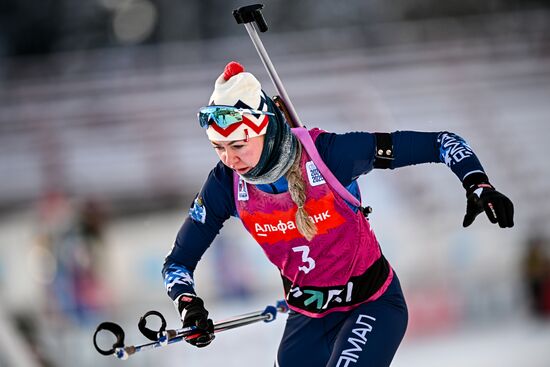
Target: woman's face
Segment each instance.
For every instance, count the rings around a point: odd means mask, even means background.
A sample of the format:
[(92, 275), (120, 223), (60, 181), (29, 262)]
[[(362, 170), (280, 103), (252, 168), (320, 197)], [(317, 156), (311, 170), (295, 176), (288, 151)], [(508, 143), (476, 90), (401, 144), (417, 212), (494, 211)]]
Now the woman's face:
[(264, 135), (260, 135), (249, 139), (247, 143), (245, 140), (229, 141), (210, 141), (220, 159), (224, 164), (234, 170), (239, 174), (244, 174), (257, 165), (260, 159), (263, 147), (264, 139)]

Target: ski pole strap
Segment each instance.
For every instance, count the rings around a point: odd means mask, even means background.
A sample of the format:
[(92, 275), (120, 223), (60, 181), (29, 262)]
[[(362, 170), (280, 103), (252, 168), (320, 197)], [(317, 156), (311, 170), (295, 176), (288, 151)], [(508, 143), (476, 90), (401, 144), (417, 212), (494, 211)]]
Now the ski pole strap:
[[(138, 323), (138, 328), (143, 335), (150, 340), (157, 341), (162, 333), (166, 330), (167, 323), (163, 315), (157, 311), (153, 310), (149, 311), (141, 317)], [(147, 319), (150, 316), (154, 316), (158, 317), (161, 321), (161, 325), (158, 331), (153, 330), (146, 327)]]
[[(103, 355), (110, 355), (115, 354), (116, 350), (124, 347), (124, 341), (125, 335), (123, 330), (118, 324), (111, 322), (104, 322), (99, 324), (94, 334), (93, 339), (94, 346), (99, 353)], [(101, 349), (97, 342), (97, 335), (102, 331), (107, 331), (113, 334), (116, 338), (116, 342), (113, 344), (111, 349)]]

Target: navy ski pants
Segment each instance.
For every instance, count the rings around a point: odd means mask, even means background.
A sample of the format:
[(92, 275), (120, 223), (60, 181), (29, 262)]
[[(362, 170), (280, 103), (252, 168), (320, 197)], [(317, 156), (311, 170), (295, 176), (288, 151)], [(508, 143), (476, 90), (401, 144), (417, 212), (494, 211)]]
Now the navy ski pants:
[(385, 293), (377, 300), (363, 304), (353, 310), (345, 312), (333, 312), (322, 318), (311, 318), (292, 311), (288, 317), (281, 343), (279, 347), (276, 366), (285, 367), (378, 367), (389, 366), (404, 335), (407, 326), (408, 316), (407, 308), (398, 278), (395, 274), (393, 280)]

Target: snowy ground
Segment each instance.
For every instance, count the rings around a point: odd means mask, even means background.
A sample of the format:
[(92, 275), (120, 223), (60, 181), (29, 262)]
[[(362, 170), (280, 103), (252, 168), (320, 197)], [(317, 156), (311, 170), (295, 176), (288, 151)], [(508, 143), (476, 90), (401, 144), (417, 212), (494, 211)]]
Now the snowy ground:
[(477, 367), (496, 366), (504, 367), (513, 366), (546, 367), (550, 365), (550, 321), (538, 322), (522, 320), (511, 320), (503, 324), (480, 328), (471, 328), (445, 335), (439, 335), (427, 338), (411, 340), (406, 340), (397, 354), (392, 366), (397, 367), (405, 366), (409, 367), (416, 366), (428, 367), (435, 366), (444, 366), (448, 367), (461, 366)]

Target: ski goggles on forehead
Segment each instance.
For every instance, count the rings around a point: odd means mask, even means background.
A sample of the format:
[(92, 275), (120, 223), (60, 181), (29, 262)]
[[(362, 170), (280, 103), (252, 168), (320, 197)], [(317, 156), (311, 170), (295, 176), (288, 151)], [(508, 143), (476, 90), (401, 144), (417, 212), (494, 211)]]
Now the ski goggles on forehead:
[(266, 111), (255, 110), (253, 109), (239, 108), (232, 106), (211, 105), (211, 106), (202, 107), (197, 114), (200, 126), (206, 129), (210, 124), (215, 123), (221, 128), (225, 128), (233, 124), (243, 121), (243, 115), (247, 114), (256, 116), (265, 115), (274, 116), (274, 113)]

